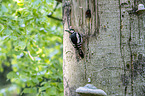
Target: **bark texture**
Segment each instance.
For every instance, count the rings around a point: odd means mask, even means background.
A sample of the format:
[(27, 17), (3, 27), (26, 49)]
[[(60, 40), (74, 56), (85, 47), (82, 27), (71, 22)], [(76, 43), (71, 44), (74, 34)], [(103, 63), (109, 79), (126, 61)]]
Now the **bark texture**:
[[(78, 63), (76, 57), (77, 55), (69, 39), (69, 33), (64, 31), (63, 43), (63, 56), (64, 90), (64, 96), (79, 96), (79, 94), (75, 93), (76, 88), (83, 86), (88, 83), (88, 79), (90, 79), (90, 83), (94, 85), (98, 88), (104, 90), (107, 94), (107, 96), (145, 96), (145, 59), (144, 55), (145, 53), (144, 49), (145, 45), (145, 12), (139, 13), (136, 12), (137, 5), (144, 2), (137, 0), (63, 0), (63, 18), (64, 30), (66, 30), (70, 25), (74, 29), (81, 34), (89, 36), (84, 40), (83, 45), (83, 50), (85, 55), (84, 59), (80, 59)], [(91, 11), (91, 19), (86, 18), (86, 12), (89, 8)]]

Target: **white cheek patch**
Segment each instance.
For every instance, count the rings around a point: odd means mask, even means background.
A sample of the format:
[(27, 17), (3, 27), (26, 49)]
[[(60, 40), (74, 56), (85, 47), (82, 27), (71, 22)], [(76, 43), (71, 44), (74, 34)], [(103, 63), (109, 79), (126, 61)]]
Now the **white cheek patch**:
[(77, 40), (77, 44), (80, 43), (79, 35), (80, 34), (76, 33)]
[(69, 31), (72, 33), (73, 33), (73, 31)]
[(83, 42), (82, 35), (81, 37), (81, 44)]

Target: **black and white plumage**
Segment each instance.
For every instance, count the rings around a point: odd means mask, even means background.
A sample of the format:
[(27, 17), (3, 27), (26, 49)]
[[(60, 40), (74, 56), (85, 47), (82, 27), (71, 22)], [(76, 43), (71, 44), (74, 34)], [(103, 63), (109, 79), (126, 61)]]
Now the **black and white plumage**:
[(71, 41), (74, 47), (78, 52), (81, 58), (84, 58), (84, 54), (81, 48), (83, 40), (81, 35), (77, 32), (76, 33), (74, 29), (69, 29), (71, 30), (64, 30), (66, 31), (70, 33), (71, 33), (70, 38)]

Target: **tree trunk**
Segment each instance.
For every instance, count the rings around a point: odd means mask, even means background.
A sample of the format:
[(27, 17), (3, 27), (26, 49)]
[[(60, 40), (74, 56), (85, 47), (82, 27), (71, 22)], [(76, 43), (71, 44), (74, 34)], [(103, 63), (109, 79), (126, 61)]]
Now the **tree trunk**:
[[(87, 39), (84, 39), (82, 46), (85, 55), (84, 59), (77, 61), (76, 57), (78, 57), (76, 52), (69, 39), (69, 33), (64, 31), (63, 44), (63, 57), (64, 91), (64, 96), (80, 96), (75, 91), (78, 87), (86, 85), (88, 82), (94, 85), (98, 88), (104, 90), (107, 94), (107, 96), (145, 96), (145, 59), (144, 55), (145, 53), (144, 49), (145, 45), (145, 31), (144, 33), (145, 27), (145, 11), (141, 12), (136, 12), (137, 4), (144, 3), (137, 0), (63, 0), (63, 18), (64, 30), (69, 29), (70, 25), (74, 29), (81, 34), (87, 35)], [(91, 19), (86, 18), (86, 12), (89, 8), (91, 11)]]

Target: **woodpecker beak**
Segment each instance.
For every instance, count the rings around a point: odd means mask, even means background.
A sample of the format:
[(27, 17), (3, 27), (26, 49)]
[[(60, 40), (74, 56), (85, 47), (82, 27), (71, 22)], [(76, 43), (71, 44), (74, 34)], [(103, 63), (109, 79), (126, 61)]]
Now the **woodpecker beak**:
[(65, 31), (70, 32), (69, 30), (65, 30)]
[(64, 30), (67, 32), (72, 33), (68, 30)]

